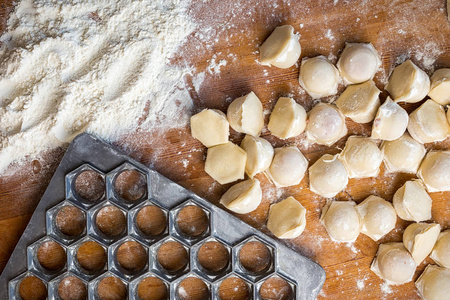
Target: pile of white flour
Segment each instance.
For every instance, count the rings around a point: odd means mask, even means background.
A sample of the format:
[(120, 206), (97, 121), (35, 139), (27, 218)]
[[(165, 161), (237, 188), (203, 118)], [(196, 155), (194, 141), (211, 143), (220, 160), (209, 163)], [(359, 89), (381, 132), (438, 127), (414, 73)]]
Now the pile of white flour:
[(192, 71), (186, 66), (174, 66), (171, 62), (180, 47), (196, 26), (188, 14), (189, 1), (179, 0), (160, 0), (150, 1), (128, 0), (69, 0), (63, 1), (41, 0), (23, 0), (17, 5), (9, 20), (7, 29), (1, 38), (0, 59), (0, 172), (4, 171), (10, 163), (69, 142), (80, 132), (86, 131), (108, 141), (114, 141), (122, 134), (138, 128), (149, 129), (163, 126), (176, 127), (186, 124), (188, 116), (185, 112), (191, 109), (192, 101), (184, 86), (183, 76)]

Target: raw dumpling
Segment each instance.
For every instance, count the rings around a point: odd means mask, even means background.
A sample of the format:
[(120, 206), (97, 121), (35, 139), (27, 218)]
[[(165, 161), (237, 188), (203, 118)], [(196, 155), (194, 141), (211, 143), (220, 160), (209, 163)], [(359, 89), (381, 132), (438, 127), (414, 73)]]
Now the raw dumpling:
[(450, 269), (443, 268), (433, 265), (428, 265), (415, 284), (422, 297), (422, 299), (427, 300), (444, 300), (449, 299), (450, 291)]
[(411, 281), (416, 269), (416, 264), (414, 260), (402, 243), (388, 243), (384, 244), (380, 244), (377, 253), (377, 255), (373, 261), (370, 269), (381, 278), (387, 281), (388, 283), (396, 285), (406, 283)]
[(329, 154), (325, 154), (314, 163), (309, 169), (309, 182), (310, 190), (317, 194), (328, 198), (333, 197), (345, 188), (348, 182), (348, 176), (347, 171), (345, 167), (340, 160), (337, 159), (338, 155), (333, 156)]
[(335, 106), (324, 103), (319, 103), (312, 108), (308, 115), (309, 119), (306, 129), (307, 138), (310, 142), (330, 146), (336, 142), (347, 134), (347, 128), (345, 122), (345, 118), (339, 110)]
[(431, 78), (431, 89), (428, 94), (433, 100), (442, 105), (446, 105), (450, 104), (450, 68), (438, 69), (440, 70), (435, 71)]
[(306, 210), (294, 197), (289, 197), (284, 200), (278, 203), (271, 205), (270, 207), (267, 224), (267, 227), (276, 237), (284, 239), (289, 239), (297, 237), (304, 231), (306, 224)]
[(441, 266), (446, 268), (450, 268), (450, 229), (449, 229), (440, 233), (437, 241), (430, 256), (437, 264)]
[(303, 58), (301, 64), (299, 76), (299, 83), (304, 90), (313, 98), (319, 98), (336, 94), (339, 81), (339, 73), (335, 66), (323, 56), (319, 56), (312, 58)]
[(374, 76), (381, 64), (381, 60), (379, 55), (371, 43), (346, 43), (345, 48), (340, 57), (337, 63), (338, 68), (342, 77), (347, 84), (355, 84), (364, 82), (373, 79)]
[(191, 132), (192, 136), (200, 141), (204, 145), (209, 148), (210, 147), (226, 143), (228, 142), (229, 134), (229, 124), (225, 114), (219, 110), (211, 109), (205, 109), (198, 113), (192, 116), (190, 120), (191, 126)]
[(383, 155), (375, 142), (371, 138), (356, 136), (350, 136), (347, 141), (345, 146), (339, 157), (346, 167), (350, 178), (357, 178), (374, 177), (378, 175), (380, 166), (383, 159)]
[(294, 65), (300, 57), (301, 51), (301, 47), (298, 38), (294, 33), (294, 28), (289, 25), (285, 25), (276, 28), (272, 33), (260, 47), (260, 56), (261, 64), (270, 66), (271, 65), (281, 68), (288, 68)]
[(358, 123), (367, 123), (373, 120), (380, 105), (379, 95), (380, 91), (372, 80), (360, 84), (348, 86), (335, 102), (340, 111), (347, 117)]
[(408, 125), (409, 117), (407, 112), (389, 97), (387, 97), (386, 101), (380, 106), (374, 120), (372, 130), (372, 138), (376, 139), (380, 139), (384, 140), (391, 141), (395, 140), (401, 137), (405, 132)]
[(220, 203), (233, 212), (241, 214), (245, 214), (254, 211), (258, 207), (261, 202), (262, 198), (262, 192), (259, 180), (255, 179), (250, 179), (234, 185), (230, 188), (227, 191), (220, 199)]
[(419, 142), (424, 143), (428, 143), (445, 140), (450, 133), (450, 127), (445, 112), (444, 107), (432, 100), (428, 100), (421, 105), (421, 106), (411, 113), (407, 129), (412, 137)]
[(334, 241), (341, 242), (354, 242), (359, 235), (361, 227), (359, 215), (355, 208), (355, 203), (352, 201), (329, 201), (322, 211), (321, 219), (329, 235)]
[(269, 120), (268, 127), (272, 134), (282, 139), (285, 139), (297, 136), (303, 132), (306, 126), (306, 121), (307, 115), (305, 110), (302, 106), (297, 103), (293, 99), (285, 97), (278, 98), (278, 100), (271, 115)]
[[(423, 144), (420, 143), (415, 140), (407, 133), (404, 133), (400, 138), (393, 141), (383, 141), (381, 149), (383, 153), (385, 165), (389, 172), (396, 172), (417, 173), (419, 167), (426, 153), (426, 150)], [(405, 155), (406, 152), (409, 155)]]
[(450, 151), (432, 151), (427, 154), (420, 167), (418, 174), (424, 183), (430, 193), (431, 192), (450, 191)]
[(396, 212), (391, 203), (382, 198), (377, 196), (371, 195), (362, 202), (356, 206), (356, 210), (357, 210), (360, 216), (361, 220), (361, 232), (376, 241), (394, 229), (397, 219)]
[(246, 162), (245, 171), (250, 178), (252, 178), (257, 174), (266, 170), (269, 168), (273, 158), (274, 152), (273, 148), (270, 143), (266, 140), (260, 137), (254, 137), (250, 135), (246, 135), (242, 141), (240, 147), (246, 151), (247, 155), (247, 160)]
[(247, 154), (243, 149), (229, 141), (228, 143), (215, 146), (208, 149), (205, 164), (205, 172), (221, 184), (229, 183), (244, 178)]
[(274, 156), (270, 167), (267, 173), (270, 178), (275, 184), (278, 187), (283, 187), (295, 185), (299, 184), (303, 178), (305, 173), (308, 166), (308, 161), (296, 146), (289, 146), (289, 147), (277, 148), (274, 151)]
[(259, 136), (262, 129), (264, 125), (263, 108), (260, 99), (252, 92), (251, 92), (245, 96), (236, 99), (232, 102), (228, 108), (227, 113), (227, 117), (231, 127), (238, 132), (249, 134), (255, 136)]
[(395, 102), (400, 102), (415, 103), (421, 101), (426, 96), (430, 89), (430, 80), (427, 74), (409, 60), (407, 60), (402, 64), (394, 68), (393, 72), (390, 76), (388, 83), (385, 88), (391, 95)]
[(393, 197), (393, 204), (396, 211), (399, 217), (405, 220), (419, 222), (431, 219), (432, 200), (426, 191), (421, 181), (417, 180), (413, 180), (411, 181), (407, 181), (401, 188), (397, 190)]
[(411, 223), (405, 230), (403, 234), (403, 242), (405, 247), (411, 254), (417, 265), (419, 265), (431, 252), (436, 242), (440, 232), (440, 224), (418, 223)]

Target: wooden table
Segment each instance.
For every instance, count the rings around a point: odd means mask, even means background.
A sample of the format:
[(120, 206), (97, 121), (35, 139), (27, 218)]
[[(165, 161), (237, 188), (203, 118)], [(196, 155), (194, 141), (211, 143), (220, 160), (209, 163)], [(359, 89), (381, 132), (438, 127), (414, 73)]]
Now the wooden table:
[[(315, 102), (298, 86), (298, 66), (287, 69), (268, 68), (257, 63), (257, 47), (279, 24), (292, 24), (301, 37), (302, 57), (323, 54), (335, 62), (345, 42), (371, 42), (382, 56), (383, 66), (376, 76), (377, 86), (382, 89), (393, 66), (409, 57), (431, 75), (433, 68), (450, 67), (450, 23), (447, 19), (444, 1), (423, 0), (413, 1), (402, 0), (344, 1), (234, 1), (212, 0), (207, 3), (194, 3), (190, 11), (199, 25), (211, 27), (212, 36), (203, 41), (192, 34), (174, 63), (181, 61), (195, 67), (198, 72), (186, 77), (186, 85), (190, 90), (196, 112), (207, 107), (225, 110), (231, 100), (253, 90), (262, 101), (265, 109), (270, 112), (279, 96), (292, 96), (309, 111)], [(389, 287), (368, 269), (380, 243), (401, 241), (403, 230), (410, 223), (398, 219), (396, 229), (376, 243), (362, 233), (354, 244), (339, 244), (331, 241), (318, 219), (326, 200), (309, 191), (307, 175), (298, 186), (277, 189), (261, 174), (256, 177), (263, 183), (263, 202), (255, 212), (238, 217), (267, 233), (264, 225), (270, 204), (292, 195), (307, 208), (307, 228), (301, 236), (293, 240), (281, 241), (321, 264), (327, 272), (327, 279), (319, 298), (324, 299), (380, 299), (420, 299), (413, 283)], [(122, 138), (115, 144), (131, 156), (216, 204), (229, 185), (221, 186), (203, 171), (206, 149), (191, 137), (188, 126), (163, 132), (135, 132)], [(65, 150), (61, 148), (49, 151), (39, 159), (30, 159), (12, 176), (0, 176), (0, 270), (2, 270), (27, 224)], [(350, 180), (347, 189), (338, 195), (336, 199), (353, 199), (358, 203), (373, 193), (391, 201), (394, 193), (412, 174), (387, 174), (383, 166), (378, 178)], [(262, 135), (277, 147), (287, 144), (296, 144), (312, 163), (325, 153), (337, 153), (345, 145), (346, 137), (331, 147), (306, 144), (304, 135), (284, 141), (277, 139), (264, 130)], [(433, 221), (437, 222), (445, 229), (450, 227), (450, 193), (433, 193)], [(371, 124), (361, 125), (348, 120), (349, 135), (370, 135)], [(5, 22), (12, 7), (12, 0), (2, 0), (0, 4), (0, 29), (5, 29)], [(214, 54), (216, 61), (226, 60), (227, 64), (219, 69), (221, 73), (207, 72)], [(429, 149), (450, 149), (450, 139), (443, 142), (427, 145)], [(414, 281), (432, 260), (428, 259), (417, 268)], [(194, 84), (197, 74), (204, 72), (205, 79), (199, 88)], [(242, 135), (232, 132), (231, 141), (240, 142)], [(403, 106), (409, 111), (415, 110), (418, 104)], [(385, 100), (386, 92), (380, 98)]]

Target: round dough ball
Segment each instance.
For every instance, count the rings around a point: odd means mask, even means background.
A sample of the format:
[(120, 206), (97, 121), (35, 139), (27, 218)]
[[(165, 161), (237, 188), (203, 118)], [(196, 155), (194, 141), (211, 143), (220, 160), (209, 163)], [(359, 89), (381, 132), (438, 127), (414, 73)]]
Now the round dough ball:
[(450, 294), (450, 269), (441, 268), (437, 266), (433, 265), (428, 265), (424, 271), (415, 284), (421, 295), (423, 300), (442, 300), (447, 299)]
[(232, 102), (228, 108), (227, 113), (227, 117), (230, 125), (235, 131), (248, 134), (255, 136), (259, 136), (264, 125), (263, 109), (262, 104), (260, 100), (254, 92), (250, 92), (250, 93), (242, 97), (236, 99)]
[(351, 242), (355, 241), (359, 234), (361, 229), (361, 223), (359, 215), (355, 207), (355, 203), (352, 201), (329, 201), (322, 211), (321, 219), (324, 224), (327, 231), (332, 240), (339, 242)]
[(418, 223), (411, 223), (405, 230), (403, 236), (403, 242), (405, 247), (411, 254), (417, 265), (419, 265), (431, 252), (436, 242), (440, 232), (440, 224)]
[(320, 98), (336, 94), (339, 81), (339, 72), (333, 64), (324, 56), (318, 56), (313, 58), (303, 58), (301, 64), (299, 76), (299, 83), (304, 90), (313, 98)]
[(319, 195), (325, 197), (329, 198), (333, 197), (341, 191), (347, 186), (348, 180), (348, 175), (347, 171), (345, 167), (340, 160), (337, 159), (338, 155), (333, 156), (329, 154), (325, 154), (314, 163), (309, 169), (309, 182), (310, 190)]
[(309, 120), (306, 129), (306, 135), (308, 140), (313, 143), (330, 146), (336, 142), (347, 134), (347, 129), (344, 116), (335, 106), (324, 103), (319, 103), (313, 107), (311, 111), (308, 114)]
[(250, 135), (246, 135), (242, 141), (240, 147), (247, 152), (247, 159), (245, 167), (245, 171), (248, 176), (252, 178), (257, 174), (266, 170), (269, 168), (273, 158), (274, 150), (271, 144), (266, 140), (260, 137), (254, 137)]
[(450, 151), (432, 151), (428, 153), (420, 166), (418, 173), (419, 178), (421, 178), (427, 188), (429, 192), (450, 191)]
[(205, 109), (200, 112), (194, 115), (190, 118), (191, 132), (192, 136), (200, 141), (204, 145), (209, 148), (216, 145), (223, 144), (228, 142), (229, 134), (229, 123), (224, 113), (218, 110), (214, 109)]
[(249, 213), (253, 211), (258, 207), (261, 202), (262, 198), (262, 192), (259, 180), (255, 179), (248, 179), (250, 180), (243, 181), (235, 185), (228, 189), (226, 193), (220, 198), (220, 203), (230, 210), (236, 213), (243, 214)]
[(275, 154), (271, 165), (267, 172), (268, 175), (277, 187), (285, 187), (299, 184), (303, 178), (308, 166), (308, 161), (296, 146), (290, 146), (289, 147), (277, 148), (274, 150)]
[(359, 178), (374, 177), (378, 175), (380, 166), (383, 159), (383, 155), (375, 142), (371, 138), (356, 136), (350, 136), (347, 141), (343, 151), (339, 154), (339, 159), (343, 162), (347, 169), (350, 178)]
[(396, 67), (395, 67), (385, 88), (391, 95), (395, 102), (400, 102), (415, 103), (421, 101), (426, 96), (430, 89), (430, 80), (427, 74), (409, 60), (408, 60)]
[(361, 220), (361, 232), (376, 241), (388, 233), (395, 228), (397, 217), (396, 212), (391, 203), (378, 196), (371, 195), (362, 202), (356, 206), (356, 210), (357, 210), (360, 216)]
[(407, 181), (401, 188), (397, 190), (393, 197), (393, 204), (396, 211), (399, 217), (405, 220), (418, 222), (427, 220), (431, 219), (432, 200), (426, 191), (421, 181), (417, 180), (413, 180), (411, 181)]
[(229, 183), (244, 178), (247, 155), (243, 149), (229, 141), (228, 143), (208, 148), (205, 164), (205, 172), (221, 184)]
[(444, 68), (442, 69), (436, 70), (433, 74), (431, 78), (431, 88), (428, 94), (433, 100), (442, 105), (446, 105), (450, 104), (450, 68)]
[(440, 233), (436, 243), (434, 247), (430, 256), (439, 266), (447, 268), (450, 268), (450, 229), (449, 229)]
[(373, 79), (374, 76), (381, 64), (381, 58), (371, 43), (346, 43), (345, 48), (340, 57), (337, 63), (337, 67), (339, 70), (342, 77), (347, 84), (355, 84), (364, 82)]
[(401, 137), (405, 132), (408, 124), (409, 118), (408, 113), (400, 106), (397, 103), (393, 102), (391, 98), (387, 97), (386, 101), (379, 108), (374, 120), (372, 130), (372, 138), (376, 139), (380, 139), (384, 140), (391, 141), (395, 140)]
[[(381, 150), (383, 154), (383, 159), (386, 167), (389, 172), (396, 172), (417, 173), (419, 167), (426, 153), (426, 150), (423, 144), (420, 143), (415, 140), (407, 133), (404, 133), (400, 138), (393, 141), (384, 141), (382, 144)], [(405, 155), (406, 152), (409, 155)]]
[(272, 134), (282, 139), (286, 139), (300, 135), (304, 130), (306, 126), (306, 121), (307, 115), (305, 109), (291, 98), (280, 97), (277, 102), (272, 113), (271, 113), (269, 122), (268, 127)]
[(301, 52), (301, 46), (297, 36), (294, 33), (294, 29), (291, 25), (278, 26), (260, 47), (260, 56), (261, 64), (270, 66), (271, 65), (281, 68), (288, 68), (294, 65), (299, 59)]
[(284, 239), (289, 239), (297, 237), (304, 231), (306, 224), (306, 210), (294, 197), (289, 197), (278, 203), (271, 205), (270, 207), (267, 224), (267, 227), (276, 237)]

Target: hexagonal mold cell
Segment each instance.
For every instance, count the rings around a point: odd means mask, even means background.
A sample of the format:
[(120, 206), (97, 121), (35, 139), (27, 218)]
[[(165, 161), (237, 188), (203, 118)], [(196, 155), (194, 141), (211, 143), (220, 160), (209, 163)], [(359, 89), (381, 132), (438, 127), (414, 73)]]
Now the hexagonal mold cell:
[[(89, 281), (104, 273), (108, 269), (107, 252), (108, 248), (104, 245), (93, 239), (89, 237), (86, 237), (68, 247), (68, 252), (67, 250), (68, 258), (68, 270), (72, 273), (76, 274), (79, 277), (86, 281)], [(89, 241), (96, 242), (104, 249), (106, 258), (106, 262), (104, 266), (100, 270), (93, 272), (84, 269), (79, 263), (77, 257), (78, 250), (80, 246)]]
[(89, 282), (88, 291), (89, 289), (89, 300), (97, 300), (99, 299), (98, 294), (98, 286), (101, 280), (108, 277), (113, 277), (118, 279), (125, 285), (126, 289), (126, 295), (130, 294), (129, 293), (129, 283), (121, 278), (110, 272), (107, 272), (93, 280)]
[[(207, 280), (211, 282), (216, 281), (230, 272), (232, 268), (231, 257), (231, 247), (224, 242), (218, 239), (214, 238), (210, 238), (198, 243), (191, 248), (191, 270), (197, 274), (203, 277)], [(201, 248), (209, 242), (214, 242), (218, 243), (224, 247), (227, 252), (227, 258), (226, 265), (222, 269), (218, 270), (209, 270), (204, 267), (201, 263), (199, 259), (199, 253)], [(216, 264), (220, 261), (220, 257), (218, 257), (218, 253), (210, 252), (211, 253), (206, 253), (208, 258), (212, 257)]]
[[(296, 299), (296, 284), (294, 283), (289, 279), (284, 276), (280, 275), (282, 274), (275, 273), (268, 276), (259, 281), (255, 284), (254, 293), (254, 299), (263, 299), (260, 292), (261, 290), (262, 285), (268, 280), (274, 278), (284, 280), (291, 290), (290, 290), (290, 294), (287, 295), (287, 297), (279, 298), (281, 299), (292, 300)], [(274, 292), (272, 293), (276, 293), (276, 296), (280, 296), (280, 290), (276, 290), (273, 286), (268, 290)], [(289, 294), (289, 291), (284, 291), (288, 292)]]
[(59, 286), (61, 282), (64, 278), (72, 276), (77, 278), (81, 280), (84, 284), (86, 288), (86, 292), (88, 288), (88, 281), (84, 280), (75, 274), (70, 272), (65, 272), (67, 273), (62, 274), (56, 278), (51, 281), (48, 285), (49, 295), (53, 295), (53, 298), (50, 299), (59, 300), (62, 298), (59, 295)]
[[(83, 165), (74, 170), (66, 175), (65, 179), (66, 199), (70, 200), (76, 205), (80, 206), (87, 209), (102, 201), (106, 198), (106, 180), (105, 174), (96, 168), (88, 164), (83, 164)], [(79, 191), (77, 193), (77, 179), (81, 179), (84, 180), (80, 182), (81, 187), (87, 186), (86, 181), (90, 184), (90, 189), (81, 194), (92, 195), (92, 199), (88, 199), (81, 196)], [(79, 178), (80, 175), (88, 177), (89, 178)]]
[[(164, 238), (169, 234), (168, 215), (167, 210), (154, 203), (149, 200), (142, 203), (128, 212), (128, 234), (132, 236), (143, 243), (148, 244), (152, 244)], [(164, 221), (165, 228), (161, 233), (154, 235), (148, 235), (143, 232), (139, 227), (137, 223), (137, 217), (142, 208), (150, 207), (152, 208), (159, 209), (165, 217), (165, 223)], [(161, 217), (155, 214), (157, 213), (150, 211), (148, 215), (147, 219), (153, 221)], [(160, 223), (155, 225), (161, 225)]]
[[(171, 299), (183, 300), (184, 298), (180, 297), (179, 294), (181, 293), (184, 295), (188, 296), (188, 292), (181, 286), (183, 281), (190, 278), (195, 278), (200, 280), (205, 284), (208, 291), (204, 291), (207, 293), (208, 299), (211, 299), (211, 284), (200, 277), (197, 274), (193, 273), (189, 273), (179, 278), (178, 279), (171, 283), (170, 288)], [(205, 297), (202, 297), (198, 295), (198, 289), (197, 291), (197, 296), (201, 299), (205, 299)]]
[[(87, 222), (86, 213), (83, 209), (78, 207), (74, 205), (68, 201), (63, 201), (57, 205), (47, 211), (46, 218), (46, 224), (47, 234), (63, 244), (68, 245), (78, 240), (86, 235), (87, 228), (86, 224)], [(74, 209), (78, 209), (82, 213), (84, 217), (84, 228), (80, 234), (71, 236), (64, 234), (56, 224), (57, 216), (61, 209), (66, 207), (70, 207)], [(68, 220), (69, 222), (72, 220)]]
[[(167, 293), (167, 299), (171, 299), (174, 297), (170, 298), (170, 283), (162, 277), (156, 274), (151, 272), (147, 272), (134, 280), (129, 284), (129, 299), (140, 299), (138, 295), (139, 284), (140, 284), (142, 280), (152, 277), (161, 280), (164, 285), (165, 285)], [(157, 291), (147, 291), (150, 293), (154, 293)], [(162, 293), (161, 291), (158, 292)]]
[[(248, 299), (253, 299), (254, 291), (254, 289), (253, 284), (238, 274), (233, 272), (231, 273), (230, 273), (225, 277), (217, 281), (212, 284), (212, 296), (213, 294), (212, 300), (221, 300), (220, 293), (220, 288), (223, 282), (228, 279), (236, 278), (241, 280), (246, 284), (248, 291)], [(240, 291), (235, 289), (237, 287), (233, 288), (233, 292), (238, 292)], [(231, 296), (231, 294), (229, 298), (233, 298)]]
[[(87, 216), (87, 227), (88, 235), (97, 240), (105, 244), (109, 245), (122, 238), (127, 235), (127, 212), (115, 204), (108, 201), (106, 201), (94, 207), (89, 210)], [(116, 208), (122, 212), (124, 216), (124, 229), (121, 233), (117, 235), (109, 236), (101, 231), (98, 227), (96, 223), (96, 219), (99, 212), (102, 208), (112, 206), (115, 210)], [(107, 224), (113, 224), (117, 225), (117, 223), (108, 222)]]
[[(38, 275), (47, 281), (49, 281), (63, 273), (67, 270), (67, 258), (68, 256), (66, 246), (62, 245), (55, 240), (49, 237), (44, 237), (27, 247), (27, 256), (28, 270)], [(55, 242), (62, 247), (65, 253), (65, 257), (64, 266), (59, 270), (52, 271), (48, 269), (44, 268), (38, 260), (38, 250), (41, 245), (46, 242)], [(53, 255), (55, 253), (49, 253)]]
[[(106, 178), (107, 190), (107, 198), (112, 201), (125, 208), (129, 209), (150, 198), (149, 185), (149, 178), (145, 172), (131, 164), (127, 162), (107, 174)], [(122, 197), (117, 189), (125, 189), (124, 193), (127, 191), (126, 197)], [(121, 187), (116, 188), (118, 184)]]
[(32, 276), (39, 278), (44, 284), (47, 290), (47, 294), (49, 291), (49, 289), (47, 281), (38, 274), (34, 274), (30, 272), (26, 272), (21, 274), (15, 278), (9, 281), (8, 288), (9, 299), (12, 300), (22, 300), (19, 293), (19, 287), (21, 282), (25, 277)]
[[(109, 271), (117, 275), (125, 280), (130, 281), (138, 277), (148, 271), (149, 261), (149, 257), (148, 248), (143, 244), (132, 238), (126, 237), (113, 244), (108, 248), (108, 259)], [(145, 257), (146, 261), (142, 269), (135, 272), (130, 271), (121, 266), (118, 260), (117, 255), (119, 247), (126, 242), (135, 242), (142, 246), (145, 251)], [(133, 255), (130, 252), (129, 256), (137, 257), (137, 255)]]
[[(172, 281), (189, 272), (190, 268), (190, 249), (180, 241), (172, 237), (168, 237), (151, 246), (150, 247), (150, 270), (154, 273), (168, 281)], [(165, 269), (160, 263), (158, 257), (160, 247), (169, 242), (177, 242), (183, 247), (187, 254), (186, 259), (186, 265), (178, 270), (172, 271)], [(177, 257), (182, 263), (185, 257)], [(168, 253), (168, 256), (175, 257), (172, 253)]]

